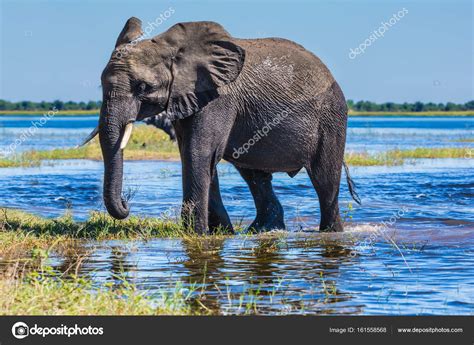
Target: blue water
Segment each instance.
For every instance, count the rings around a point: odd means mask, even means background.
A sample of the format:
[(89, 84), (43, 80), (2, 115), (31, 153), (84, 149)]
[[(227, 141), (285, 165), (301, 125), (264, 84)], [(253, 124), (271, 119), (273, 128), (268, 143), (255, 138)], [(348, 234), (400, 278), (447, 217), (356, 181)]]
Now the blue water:
[[(208, 240), (197, 249), (185, 241), (159, 239), (131, 244), (117, 241), (84, 244), (84, 251), (91, 251), (79, 270), (81, 274), (91, 276), (97, 283), (111, 281), (120, 284), (114, 277), (119, 272), (151, 294), (159, 290), (172, 290), (178, 280), (183, 282), (185, 289), (193, 283), (203, 283), (207, 306), (222, 313), (239, 314), (247, 311), (239, 305), (240, 295), (247, 302), (249, 290), (259, 288), (262, 292), (255, 312), (263, 314), (319, 313), (336, 314), (474, 314), (474, 166), (473, 159), (427, 159), (411, 160), (400, 166), (386, 167), (352, 167), (351, 171), (363, 203), (361, 207), (350, 200), (345, 179), (341, 184), (340, 198), (343, 218), (346, 222), (346, 233), (322, 235), (315, 232), (319, 218), (319, 208), (315, 192), (306, 173), (302, 171), (292, 179), (286, 174), (274, 174), (274, 188), (284, 208), (286, 224), (290, 232), (249, 238), (235, 237), (220, 241)], [(24, 209), (48, 217), (61, 216), (70, 203), (75, 219), (84, 220), (92, 210), (103, 210), (101, 193), (103, 168), (102, 162), (79, 160), (45, 162), (41, 167), (0, 169), (0, 206)], [(473, 119), (465, 117), (356, 117), (349, 120), (347, 151), (378, 152), (396, 148), (435, 147), (473, 147), (473, 143), (459, 141), (474, 137)], [(134, 161), (125, 163), (125, 189), (134, 195), (130, 202), (133, 215), (177, 218), (181, 194), (181, 167), (179, 162), (159, 161)], [(55, 117), (14, 149), (16, 153), (31, 149), (49, 149), (74, 146), (97, 125), (97, 116)], [(245, 183), (230, 164), (221, 163), (218, 167), (224, 203), (234, 224), (250, 224), (255, 214), (253, 201)], [(0, 121), (0, 149), (7, 149), (24, 130), (42, 117), (1, 116)], [(70, 262), (71, 258), (57, 257), (53, 262), (60, 271)]]
[[(472, 138), (474, 134), (474, 120), (469, 117), (401, 117), (371, 117), (350, 117), (349, 122), (347, 151), (374, 151), (395, 148), (412, 148), (420, 145), (427, 146), (466, 146), (465, 143), (456, 142), (460, 139)], [(29, 137), (27, 141), (16, 147), (16, 153), (31, 149), (48, 149), (69, 147), (79, 144), (86, 135), (97, 125), (98, 116), (56, 116), (41, 126), (34, 136)], [(24, 131), (41, 120), (42, 116), (26, 116), (0, 116), (0, 149), (6, 149)]]

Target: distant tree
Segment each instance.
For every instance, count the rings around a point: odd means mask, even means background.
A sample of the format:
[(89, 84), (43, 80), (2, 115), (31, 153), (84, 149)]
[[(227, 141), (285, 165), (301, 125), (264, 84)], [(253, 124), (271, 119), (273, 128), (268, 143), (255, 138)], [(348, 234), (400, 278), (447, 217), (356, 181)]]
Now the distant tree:
[(98, 109), (98, 107), (97, 102), (93, 101), (89, 101), (87, 104), (85, 109), (88, 110)]
[(413, 111), (418, 112), (424, 111), (424, 104), (418, 101), (419, 102), (416, 102), (413, 106)]
[(52, 104), (54, 108), (55, 108), (59, 111), (63, 110), (64, 106), (64, 103), (63, 102), (59, 100), (54, 100)]
[(457, 110), (456, 107), (456, 105), (454, 103), (450, 102), (448, 102), (445, 107), (444, 110), (447, 111), (452, 111)]
[(467, 110), (474, 110), (474, 100), (473, 100), (471, 101), (470, 101), (464, 104), (464, 108)]
[(349, 109), (354, 109), (354, 101), (350, 99), (348, 100), (346, 101), (348, 102), (346, 102)]
[(0, 100), (0, 110), (8, 110), (8, 105), (9, 107), (8, 103), (10, 102), (4, 100)]

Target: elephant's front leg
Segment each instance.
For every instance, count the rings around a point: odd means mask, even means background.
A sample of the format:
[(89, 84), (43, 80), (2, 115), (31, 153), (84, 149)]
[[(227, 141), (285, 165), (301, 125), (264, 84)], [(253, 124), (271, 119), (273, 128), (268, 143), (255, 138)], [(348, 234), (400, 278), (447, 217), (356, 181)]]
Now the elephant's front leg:
[(230, 222), (221, 201), (217, 176), (216, 166), (223, 155), (226, 141), (232, 128), (233, 118), (227, 113), (223, 113), (221, 107), (214, 108), (210, 103), (204, 111), (178, 121), (174, 123), (181, 155), (183, 184), (183, 205), (182, 214), (185, 225), (200, 234), (209, 232), (209, 226), (213, 227), (219, 223), (231, 229)]
[(209, 198), (209, 227), (212, 232), (218, 230), (224, 230), (229, 233), (233, 234), (234, 232), (230, 219), (226, 210), (223, 204), (220, 192), (219, 184), (218, 175), (217, 169), (216, 168), (212, 178), (210, 189)]
[(183, 161), (183, 194), (182, 217), (184, 225), (187, 229), (193, 229), (196, 233), (201, 234), (208, 233), (208, 227), (209, 193), (211, 181), (211, 162), (203, 157), (186, 157)]

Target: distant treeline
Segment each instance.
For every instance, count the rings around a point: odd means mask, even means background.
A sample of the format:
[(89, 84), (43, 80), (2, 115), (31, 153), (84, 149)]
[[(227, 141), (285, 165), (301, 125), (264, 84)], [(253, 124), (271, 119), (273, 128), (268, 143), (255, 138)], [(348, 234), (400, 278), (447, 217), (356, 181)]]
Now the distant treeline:
[[(361, 101), (355, 102), (352, 100), (347, 100), (348, 108), (354, 111), (401, 112), (445, 111), (453, 111), (474, 110), (474, 100), (461, 104), (456, 104), (451, 102), (445, 103), (424, 103), (420, 102), (410, 103), (396, 103), (392, 102), (380, 103), (381, 104), (368, 101)], [(33, 102), (29, 101), (11, 102), (0, 99), (0, 111), (47, 111), (54, 108), (58, 110), (91, 110), (100, 109), (102, 101), (75, 102), (71, 101), (65, 102), (57, 100), (50, 102)]]
[(364, 111), (369, 112), (373, 111), (382, 112), (412, 112), (435, 111), (455, 111), (474, 110), (474, 100), (472, 100), (463, 104), (456, 104), (451, 102), (445, 103), (434, 103), (430, 102), (426, 103), (421, 102), (409, 103), (396, 103), (392, 102), (380, 103), (380, 104), (368, 101), (361, 101), (355, 102), (349, 99), (347, 102), (349, 109), (356, 111)]
[(100, 109), (102, 101), (75, 102), (71, 101), (64, 102), (62, 101), (56, 100), (52, 102), (44, 102), (46, 101), (39, 102), (25, 101), (15, 102), (11, 102), (3, 100), (0, 100), (0, 111), (6, 111), (10, 110), (15, 111), (47, 111), (55, 108), (60, 111), (63, 110), (91, 110)]

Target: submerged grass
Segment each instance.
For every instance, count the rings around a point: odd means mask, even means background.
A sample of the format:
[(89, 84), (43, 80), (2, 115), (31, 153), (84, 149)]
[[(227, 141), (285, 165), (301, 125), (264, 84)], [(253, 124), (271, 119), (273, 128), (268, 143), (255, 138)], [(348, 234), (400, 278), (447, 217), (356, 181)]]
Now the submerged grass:
[[(167, 134), (151, 126), (140, 125), (135, 127), (130, 140), (124, 153), (125, 160), (156, 160), (179, 159), (179, 152), (176, 144), (168, 139)], [(102, 160), (102, 155), (99, 143), (98, 136), (87, 145), (82, 147), (65, 148), (50, 150), (33, 150), (22, 153), (13, 158), (0, 158), (0, 168), (15, 167), (23, 167), (38, 166), (44, 160), (79, 159)]]
[(361, 153), (347, 153), (345, 159), (348, 164), (354, 166), (387, 166), (402, 165), (405, 161), (405, 159), (419, 159), (426, 158), (424, 159), (461, 158), (474, 158), (474, 155), (471, 153), (474, 149), (465, 147), (459, 147), (427, 148), (419, 147), (419, 148), (403, 150), (391, 150), (375, 154)]
[[(124, 159), (129, 160), (168, 159), (175, 158), (179, 158), (179, 153), (176, 144), (169, 140), (167, 134), (151, 126), (140, 125), (135, 127), (130, 140), (124, 153)], [(47, 151), (30, 151), (23, 154), (21, 160), (33, 161), (65, 159), (84, 159), (101, 160), (102, 156), (98, 138), (97, 136), (91, 143), (83, 147), (74, 148), (58, 149)]]
[(24, 167), (29, 167), (36, 166), (40, 165), (41, 162), (39, 160), (35, 160), (25, 159), (22, 157), (18, 157), (20, 158), (12, 158), (14, 159), (6, 158), (0, 158), (0, 168), (5, 168)]
[(466, 148), (424, 148), (420, 147), (420, 148), (411, 149), (407, 150), (392, 150), (387, 152), (387, 156), (391, 159), (397, 160), (398, 159), (411, 158), (415, 159), (426, 158), (468, 158), (467, 153), (472, 149)]
[(404, 162), (403, 158), (393, 157), (386, 153), (373, 154), (353, 152), (345, 154), (345, 160), (348, 165), (355, 166), (387, 166), (402, 165)]

